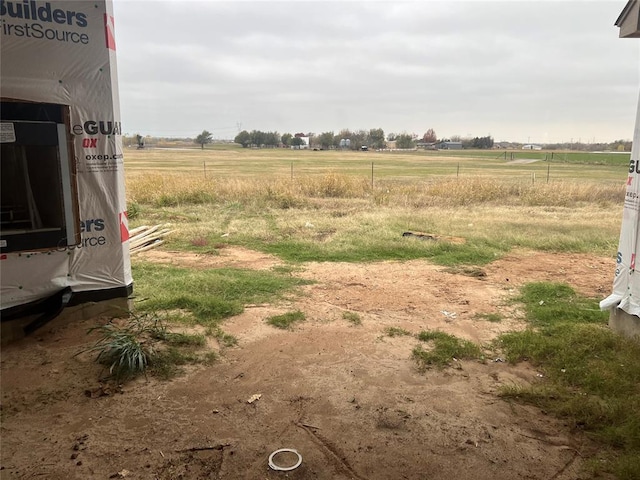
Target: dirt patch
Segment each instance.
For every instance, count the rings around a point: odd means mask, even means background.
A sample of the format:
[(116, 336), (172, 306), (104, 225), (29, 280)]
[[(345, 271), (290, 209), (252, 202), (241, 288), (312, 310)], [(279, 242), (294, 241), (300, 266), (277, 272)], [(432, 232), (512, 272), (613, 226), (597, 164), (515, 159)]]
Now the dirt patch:
[[(276, 305), (255, 305), (224, 323), (224, 330), (237, 336), (240, 346), (225, 350), (217, 365), (194, 367), (170, 383), (141, 378), (118, 389), (98, 385), (101, 372), (89, 354), (75, 354), (90, 344), (86, 322), (74, 322), (39, 333), (2, 349), (2, 443), (0, 479), (85, 479), (89, 478), (184, 479), (509, 479), (578, 479), (581, 464), (595, 452), (579, 432), (571, 432), (565, 424), (533, 408), (506, 402), (495, 395), (503, 384), (538, 382), (537, 372), (525, 364), (513, 366), (488, 358), (486, 363), (462, 362), (444, 370), (418, 371), (409, 354), (418, 341), (410, 337), (385, 337), (383, 328), (394, 325), (416, 333), (422, 329), (440, 329), (485, 345), (502, 332), (524, 327), (508, 298), (523, 283), (540, 280), (566, 282), (586, 295), (605, 296), (612, 286), (613, 260), (594, 256), (517, 252), (482, 269), (482, 275), (468, 276), (420, 261), (367, 264), (310, 263), (298, 274), (317, 282), (305, 287), (301, 296)], [(216, 257), (168, 252), (145, 252), (145, 259), (198, 268), (234, 267), (264, 269), (278, 265), (277, 259), (242, 249), (226, 248)], [(267, 462), (270, 452), (284, 447), (297, 449), (304, 458), (301, 467), (290, 473), (270, 471)], [(268, 315), (300, 308), (308, 318), (292, 331), (280, 331), (263, 322)], [(477, 314), (499, 312), (506, 319), (498, 323), (485, 321)], [(345, 311), (358, 313), (362, 323), (356, 326), (341, 317)], [(257, 393), (260, 399), (247, 403)]]

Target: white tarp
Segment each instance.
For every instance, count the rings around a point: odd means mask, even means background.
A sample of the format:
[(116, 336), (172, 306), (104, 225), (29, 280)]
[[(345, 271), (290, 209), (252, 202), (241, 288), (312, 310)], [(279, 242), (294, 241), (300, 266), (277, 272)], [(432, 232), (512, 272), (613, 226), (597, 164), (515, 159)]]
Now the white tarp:
[[(1, 309), (40, 299), (69, 286), (74, 292), (97, 291), (125, 287), (132, 284), (128, 239), (119, 100), (118, 93), (112, 0), (76, 1), (1, 0), (0, 5), (1, 76), (0, 95), (4, 98), (69, 106), (71, 131), (75, 148), (81, 232), (81, 245), (46, 251), (6, 253), (1, 255)], [(11, 133), (8, 129), (2, 133), (9, 138)]]
[(638, 230), (640, 225), (640, 100), (639, 100), (628, 176), (627, 180), (622, 222), (616, 262), (616, 267), (612, 294), (599, 303), (601, 309), (619, 308), (631, 315), (640, 316), (640, 276), (635, 275), (635, 270), (637, 258), (637, 253), (640, 249)]

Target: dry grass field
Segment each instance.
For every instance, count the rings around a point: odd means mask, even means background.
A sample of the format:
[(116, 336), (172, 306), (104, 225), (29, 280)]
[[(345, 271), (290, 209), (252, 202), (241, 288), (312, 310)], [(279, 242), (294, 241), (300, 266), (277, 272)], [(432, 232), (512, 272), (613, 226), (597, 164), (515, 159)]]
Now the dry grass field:
[[(228, 150), (133, 150), (127, 157), (127, 192), (133, 225), (143, 222), (172, 223), (177, 226), (172, 245), (231, 243), (267, 247), (276, 239), (302, 242), (306, 247), (331, 252), (348, 250), (348, 244), (361, 246), (366, 239), (380, 238), (392, 241), (405, 230), (464, 237), (469, 241), (506, 249), (518, 247), (615, 255), (627, 167), (619, 165), (597, 165), (553, 164), (547, 181), (548, 162), (513, 165), (501, 158), (440, 156), (392, 152), (332, 152), (296, 151), (283, 149), (249, 150), (236, 148)], [(143, 215), (134, 218), (139, 209)]]

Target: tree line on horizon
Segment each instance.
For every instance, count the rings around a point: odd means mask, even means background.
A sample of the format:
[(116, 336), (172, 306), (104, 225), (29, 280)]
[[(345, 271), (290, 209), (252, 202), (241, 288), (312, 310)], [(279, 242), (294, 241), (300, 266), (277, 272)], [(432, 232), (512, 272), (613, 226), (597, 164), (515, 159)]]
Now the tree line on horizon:
[[(421, 137), (414, 133), (390, 133), (386, 135), (382, 128), (367, 130), (356, 130), (342, 129), (336, 134), (332, 131), (324, 132), (320, 134), (298, 132), (294, 134), (289, 133), (281, 134), (276, 131), (266, 132), (256, 130), (248, 131), (244, 130), (237, 134), (233, 141), (245, 148), (260, 148), (301, 147), (305, 142), (302, 137), (309, 137), (309, 147), (326, 150), (347, 148), (353, 150), (359, 150), (364, 146), (373, 149), (388, 148), (392, 141), (397, 149), (410, 149), (420, 146), (429, 146), (443, 141), (460, 142), (463, 149), (493, 149), (496, 145), (492, 136), (478, 137), (462, 137), (458, 135), (438, 139), (434, 129), (430, 128)], [(546, 150), (607, 151), (631, 152), (632, 140), (620, 139), (609, 142), (591, 143), (567, 142), (540, 144)], [(158, 142), (194, 142), (202, 147), (214, 142), (213, 134), (205, 129), (194, 138), (173, 137), (165, 138), (123, 134), (123, 142), (125, 146), (139, 145), (151, 145)], [(499, 148), (518, 148), (523, 144), (519, 142), (500, 142)]]
[[(389, 133), (386, 137), (382, 127), (368, 130), (355, 130), (343, 129), (336, 134), (332, 131), (323, 132), (317, 135), (312, 133), (298, 133), (294, 134), (286, 133), (281, 135), (277, 132), (264, 132), (257, 130), (250, 131), (244, 130), (234, 137), (234, 142), (245, 148), (301, 147), (305, 143), (302, 137), (309, 137), (309, 147), (326, 150), (344, 148), (355, 150), (359, 150), (364, 146), (373, 149), (382, 149), (387, 148), (389, 143), (394, 142), (395, 148), (404, 149), (414, 148), (420, 143), (428, 145), (436, 144), (438, 140), (435, 131), (430, 127), (421, 138), (417, 134), (399, 133)], [(492, 137), (476, 137), (468, 141), (468, 148), (492, 148), (494, 143)], [(464, 147), (466, 140), (454, 137), (450, 139), (441, 139), (440, 141), (461, 141)]]

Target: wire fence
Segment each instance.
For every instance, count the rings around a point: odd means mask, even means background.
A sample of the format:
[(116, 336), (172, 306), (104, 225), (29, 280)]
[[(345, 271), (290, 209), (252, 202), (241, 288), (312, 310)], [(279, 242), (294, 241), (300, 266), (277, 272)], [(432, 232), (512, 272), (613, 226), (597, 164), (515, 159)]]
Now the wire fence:
[(127, 175), (150, 174), (200, 174), (206, 179), (259, 177), (264, 178), (290, 179), (327, 174), (366, 177), (372, 186), (382, 181), (432, 181), (440, 178), (487, 177), (498, 180), (537, 183), (548, 183), (556, 180), (604, 183), (619, 183), (626, 180), (629, 158), (629, 154), (593, 154), (586, 152), (491, 151), (481, 152), (437, 152), (438, 155), (423, 152), (398, 154), (377, 152), (340, 154), (336, 152), (302, 152), (279, 154), (273, 152), (236, 150), (231, 152), (150, 150), (142, 153), (125, 154), (125, 171)]

